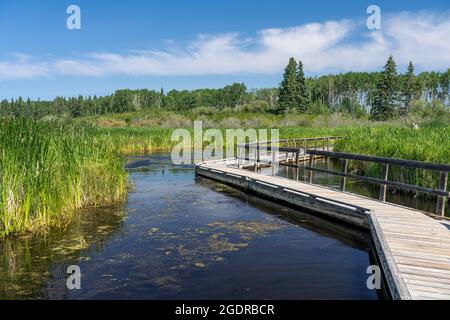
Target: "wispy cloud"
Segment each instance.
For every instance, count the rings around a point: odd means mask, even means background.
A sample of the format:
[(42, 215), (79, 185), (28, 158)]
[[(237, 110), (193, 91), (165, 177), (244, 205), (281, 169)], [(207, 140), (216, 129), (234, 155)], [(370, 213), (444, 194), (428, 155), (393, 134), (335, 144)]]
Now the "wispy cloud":
[(13, 54), (10, 60), (0, 60), (0, 80), (5, 79), (9, 79), (13, 80), (20, 79), (30, 79), (38, 77), (48, 76), (51, 68), (44, 62), (38, 61), (29, 56), (22, 54)]
[(231, 33), (215, 35), (200, 35), (186, 47), (179, 47), (172, 41), (169, 48), (151, 51), (131, 51), (127, 53), (90, 53), (70, 59), (62, 57), (52, 60), (41, 60), (36, 57), (17, 56), (9, 60), (0, 61), (0, 79), (27, 79), (45, 76), (77, 76), (100, 77), (111, 75), (150, 76), (171, 76), (245, 74), (275, 74), (280, 72), (289, 57), (293, 56), (303, 60), (307, 72), (322, 73), (335, 71), (368, 70), (379, 68), (384, 62), (388, 54), (393, 53), (399, 65), (405, 65), (412, 59), (420, 68), (443, 69), (450, 66), (450, 13), (421, 12), (417, 13), (403, 13), (383, 16), (383, 30), (371, 31), (366, 29), (364, 20), (359, 21), (353, 20), (330, 21), (322, 23), (311, 23), (289, 28), (276, 28), (260, 30), (253, 38), (243, 38), (237, 33)]

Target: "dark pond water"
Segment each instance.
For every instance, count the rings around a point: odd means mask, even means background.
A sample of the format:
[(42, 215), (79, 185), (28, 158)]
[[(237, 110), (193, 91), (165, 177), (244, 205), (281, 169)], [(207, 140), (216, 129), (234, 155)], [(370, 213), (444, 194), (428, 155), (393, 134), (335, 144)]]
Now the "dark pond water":
[[(147, 157), (130, 158), (130, 178), (134, 186), (124, 206), (86, 210), (79, 215), (75, 223), (63, 232), (52, 232), (45, 237), (26, 239), (11, 239), (0, 242), (0, 299), (30, 298), (45, 299), (379, 299), (381, 295), (366, 288), (367, 267), (372, 264), (371, 246), (367, 234), (244, 194), (234, 189), (203, 179), (195, 179), (193, 168), (172, 166), (167, 155), (160, 154)], [(68, 265), (79, 265), (82, 275), (81, 290), (68, 290), (66, 284)]]

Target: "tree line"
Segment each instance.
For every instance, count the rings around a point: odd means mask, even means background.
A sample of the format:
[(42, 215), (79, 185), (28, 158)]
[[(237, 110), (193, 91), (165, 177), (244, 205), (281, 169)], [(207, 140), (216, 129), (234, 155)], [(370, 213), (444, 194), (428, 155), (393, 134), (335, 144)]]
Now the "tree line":
[(38, 119), (47, 116), (67, 117), (74, 118), (85, 116), (132, 112), (155, 108), (180, 112), (193, 110), (200, 107), (218, 110), (239, 110), (255, 112), (270, 112), (280, 114), (295, 113), (316, 114), (339, 112), (347, 113), (356, 116), (368, 116), (375, 120), (387, 120), (395, 117), (407, 115), (418, 102), (427, 104), (427, 108), (450, 107), (450, 69), (444, 72), (423, 72), (416, 75), (411, 61), (405, 74), (398, 74), (394, 58), (390, 56), (381, 72), (354, 72), (316, 77), (305, 77), (302, 62), (291, 58), (284, 71), (283, 79), (278, 88), (249, 89), (242, 83), (236, 83), (217, 89), (177, 90), (136, 90), (124, 89), (107, 96), (69, 97), (57, 97), (51, 101), (32, 100), (20, 98), (0, 101), (0, 117), (32, 117)]
[[(205, 106), (219, 109), (230, 108), (234, 108), (249, 100), (253, 93), (249, 92), (244, 84), (239, 83), (235, 83), (220, 89), (200, 89), (191, 91), (185, 90), (172, 90), (166, 93), (162, 89), (159, 91), (144, 89), (140, 90), (132, 90), (128, 89), (118, 90), (112, 95), (98, 97), (94, 96), (83, 97), (83, 96), (64, 98), (66, 97), (57, 97), (51, 101), (34, 101), (20, 97), (18, 99), (4, 100), (0, 102), (0, 116), (20, 117), (25, 116), (29, 116), (35, 118), (39, 118), (50, 115), (70, 117), (75, 118), (85, 116), (132, 112), (147, 109), (157, 108), (178, 111), (182, 111)], [(260, 90), (261, 96), (263, 95), (264, 90)]]
[(280, 85), (276, 113), (288, 113), (293, 111), (305, 113), (345, 112), (355, 115), (369, 115), (372, 120), (388, 120), (398, 116), (405, 116), (410, 112), (414, 103), (421, 102), (428, 103), (430, 108), (444, 107), (448, 108), (450, 104), (450, 69), (444, 72), (423, 72), (418, 75), (415, 74), (414, 65), (410, 62), (405, 74), (398, 74), (394, 57), (390, 56), (381, 72), (351, 72), (343, 74), (323, 76), (305, 79), (302, 62), (291, 58), (284, 71), (283, 80)]

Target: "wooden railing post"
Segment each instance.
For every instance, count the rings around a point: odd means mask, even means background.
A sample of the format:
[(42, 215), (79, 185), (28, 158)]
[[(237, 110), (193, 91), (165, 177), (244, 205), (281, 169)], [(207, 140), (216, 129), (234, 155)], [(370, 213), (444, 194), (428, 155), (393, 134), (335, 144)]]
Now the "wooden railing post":
[[(387, 201), (386, 200), (387, 186), (386, 184), (382, 184), (381, 186), (380, 184), (380, 191), (379, 200), (383, 202)], [(382, 168), (381, 179), (382, 179), (387, 182), (388, 178), (389, 165), (385, 164)]]
[[(289, 154), (287, 150), (286, 153), (286, 163), (290, 162), (288, 161), (289, 157)], [(285, 143), (285, 147), (288, 148), (289, 146), (289, 140), (286, 140)]]
[(295, 180), (299, 180), (299, 169), (300, 165), (299, 167), (300, 150), (299, 149), (296, 153), (295, 164), (296, 162), (296, 175)]
[[(310, 154), (309, 155), (309, 166), (311, 169), (314, 165), (314, 155)], [(313, 170), (309, 170), (309, 183), (312, 184), (313, 182)]]
[(307, 141), (308, 140), (304, 139), (304, 143), (303, 158), (303, 163), (306, 164), (307, 154), (306, 152), (307, 148)]
[[(241, 163), (242, 159), (241, 155), (242, 149), (239, 145), (237, 148), (238, 148), (237, 157), (238, 155), (238, 169), (241, 169)], [(245, 150), (244, 148), (244, 152), (245, 154)]]
[[(348, 161), (347, 159), (343, 159), (342, 161), (341, 159), (341, 172), (346, 174), (347, 173), (348, 165)], [(343, 176), (340, 180), (340, 189), (341, 191), (345, 191), (346, 187), (346, 183), (347, 177)]]
[(275, 149), (273, 145), (272, 144), (271, 142), (271, 146), (272, 162), (272, 166), (271, 164), (272, 170), (272, 176), (275, 176), (275, 170), (276, 156)]
[(257, 174), (258, 170), (258, 166), (259, 152), (259, 145), (256, 145), (255, 152), (255, 171)]
[[(444, 216), (445, 214), (445, 207), (446, 197), (442, 196), (438, 196), (438, 200), (437, 204), (436, 213), (438, 215)], [(439, 184), (439, 189), (446, 192), (448, 180), (448, 172), (441, 171), (440, 175)]]

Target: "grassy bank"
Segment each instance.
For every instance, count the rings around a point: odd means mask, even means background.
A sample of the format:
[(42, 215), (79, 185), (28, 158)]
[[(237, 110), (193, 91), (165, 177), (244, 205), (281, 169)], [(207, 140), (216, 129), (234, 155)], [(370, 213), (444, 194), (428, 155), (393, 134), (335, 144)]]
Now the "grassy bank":
[(126, 178), (121, 159), (112, 145), (103, 143), (104, 139), (96, 137), (92, 130), (76, 126), (37, 122), (26, 120), (0, 120), (0, 127), (0, 236), (36, 231), (55, 226), (59, 226), (70, 220), (73, 211), (86, 206), (112, 203), (122, 199), (126, 190)]

